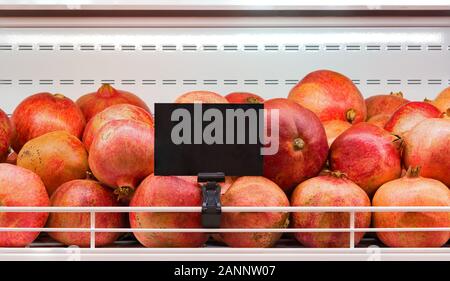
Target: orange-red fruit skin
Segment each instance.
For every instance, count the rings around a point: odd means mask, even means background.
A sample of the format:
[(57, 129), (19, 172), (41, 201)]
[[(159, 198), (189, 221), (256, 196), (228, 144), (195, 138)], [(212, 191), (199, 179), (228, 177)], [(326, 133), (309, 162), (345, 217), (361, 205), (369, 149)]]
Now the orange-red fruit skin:
[(400, 177), (401, 173), (401, 158), (398, 146), (394, 141), (396, 138), (383, 129), (368, 123), (365, 122), (354, 125), (339, 136), (333, 143), (330, 149), (330, 165), (331, 169), (345, 173), (349, 178), (367, 192), (369, 196), (373, 196), (378, 187), (389, 181)]
[[(201, 206), (202, 199), (201, 190), (197, 182), (195, 177), (155, 176), (151, 174), (143, 181), (137, 189), (130, 203), (130, 206), (152, 207), (159, 206)], [(129, 212), (130, 224), (132, 228), (201, 228), (201, 217), (200, 213), (183, 213), (179, 212), (165, 213), (151, 213)], [(200, 247), (206, 242), (208, 235), (204, 233), (183, 233), (182, 231), (174, 233), (151, 233), (135, 232), (134, 234), (140, 243), (146, 247)]]
[(4, 111), (0, 109), (0, 162), (4, 162), (6, 160), (9, 153), (9, 147), (11, 143), (13, 132), (12, 126), (10, 121), (8, 117)]
[[(446, 186), (437, 180), (419, 177), (410, 177), (406, 176), (386, 183), (378, 189), (373, 199), (373, 206), (450, 206), (450, 191)], [(422, 227), (448, 227), (450, 224), (450, 213), (438, 212), (374, 212), (373, 226), (377, 228), (403, 228), (407, 227), (411, 228)], [(390, 247), (407, 247), (411, 248), (424, 247), (441, 247), (450, 239), (450, 232), (446, 231), (438, 232), (433, 231), (431, 232), (378, 232), (377, 235), (384, 244)]]
[(450, 87), (448, 87), (442, 91), (435, 99), (432, 103), (435, 106), (442, 112), (448, 112), (446, 111), (450, 110)]
[[(267, 111), (266, 118), (266, 126), (269, 136), (272, 132), (270, 120), (272, 115), (272, 109), (279, 110), (279, 148), (277, 153), (273, 155), (264, 155), (263, 171), (263, 175), (277, 184), (288, 194), (301, 182), (308, 178), (316, 176), (320, 172), (326, 161), (328, 150), (328, 145), (325, 131), (319, 119), (309, 110), (294, 102), (287, 99), (278, 98), (269, 100), (264, 103), (264, 106)], [(297, 149), (294, 145), (294, 141), (299, 138), (305, 143), (302, 149)]]
[(68, 98), (58, 94), (53, 95), (49, 93), (39, 93), (30, 96), (21, 102), (14, 111), (11, 119), (16, 132), (15, 138), (13, 143), (13, 147), (16, 152), (20, 150), (25, 143), (30, 140), (46, 133), (60, 130), (64, 130), (81, 139), (85, 124), (85, 119), (79, 107), (73, 101)]
[[(23, 206), (44, 207), (49, 206), (49, 198), (44, 185), (39, 176), (29, 170), (6, 163), (0, 164), (0, 206)], [(41, 213), (31, 212), (24, 213), (4, 212), (0, 212), (0, 227), (29, 227), (40, 228), (44, 227), (49, 213), (39, 212)], [(32, 243), (38, 236), (40, 232), (0, 232), (0, 247), (23, 247)]]
[[(358, 186), (350, 180), (344, 177), (340, 178), (329, 175), (323, 175), (307, 180), (298, 185), (294, 191), (291, 198), (291, 206), (311, 207), (322, 206), (334, 206), (338, 207), (343, 206), (370, 206), (370, 200), (365, 192)], [(349, 228), (350, 224), (350, 214), (346, 212), (339, 213), (335, 212), (316, 213), (312, 212), (302, 212), (300, 213), (292, 213), (292, 218), (291, 227), (296, 228)], [(342, 232), (328, 233), (295, 233), (295, 238), (303, 245), (307, 247), (322, 248), (350, 247), (350, 234)], [(365, 213), (359, 212), (355, 214), (355, 228), (369, 228), (371, 220), (371, 213), (367, 212)], [(364, 234), (363, 232), (355, 232), (355, 245), (357, 245), (362, 238)]]
[(391, 115), (383, 114), (377, 114), (379, 115), (375, 115), (369, 118), (368, 118), (367, 122), (371, 124), (373, 124), (379, 127), (384, 129), (384, 128), (386, 124), (389, 120), (391, 117)]
[[(113, 207), (118, 206), (117, 200), (112, 191), (108, 188), (101, 185), (97, 182), (90, 180), (74, 180), (65, 183), (58, 188), (51, 197), (51, 205), (62, 207)], [(90, 213), (65, 213), (50, 213), (47, 224), (48, 228), (90, 228)], [(86, 247), (90, 246), (90, 232), (49, 232), (49, 236), (58, 241), (66, 245), (75, 245), (81, 247)], [(125, 213), (100, 212), (95, 214), (95, 228), (120, 228), (125, 227)], [(122, 234), (117, 232), (97, 232), (95, 235), (95, 246), (99, 247), (108, 245), (114, 242)]]
[(120, 90), (113, 88), (110, 84), (105, 84), (100, 87), (96, 92), (86, 94), (80, 97), (76, 102), (80, 108), (84, 115), (87, 122), (98, 113), (102, 111), (110, 106), (117, 104), (130, 104), (141, 108), (148, 112), (150, 112), (148, 107), (143, 100), (134, 94), (126, 91)]
[(86, 178), (86, 174), (89, 169), (88, 162), (88, 155), (82, 143), (79, 139), (65, 131), (55, 131), (40, 136), (29, 141), (25, 144), (19, 153), (17, 159), (17, 165), (30, 170), (40, 176), (46, 187), (49, 194), (50, 195), (63, 183), (76, 179), (81, 179)]
[(428, 118), (438, 118), (442, 113), (434, 106), (426, 102), (409, 102), (396, 110), (386, 124), (384, 128), (388, 131), (398, 135), (402, 135), (411, 129), (420, 122)]
[(214, 92), (208, 91), (192, 91), (181, 95), (176, 99), (175, 103), (229, 103), (226, 98)]
[(263, 103), (264, 99), (261, 97), (255, 94), (246, 92), (232, 92), (234, 93), (230, 93), (227, 95), (225, 97), (229, 103), (243, 104), (254, 103)]
[(326, 133), (328, 144), (330, 146), (338, 136), (348, 129), (352, 126), (351, 124), (345, 121), (339, 120), (332, 120), (328, 121), (322, 122), (323, 125)]
[(133, 189), (147, 176), (153, 173), (154, 163), (154, 131), (153, 127), (143, 122), (131, 120), (113, 120), (104, 125), (95, 137), (90, 148), (88, 161), (95, 178), (113, 188), (121, 187), (125, 187)]
[(420, 175), (424, 177), (433, 178), (438, 180), (450, 187), (450, 119), (438, 118), (431, 118), (423, 121), (417, 125), (405, 135), (404, 140), (403, 161), (406, 168), (420, 166), (421, 168)]
[[(272, 181), (263, 177), (255, 177), (245, 176), (237, 179), (222, 197), (222, 206), (265, 206), (269, 207), (278, 206), (282, 207), (289, 206), (289, 201), (282, 189)], [(267, 212), (265, 213), (222, 213), (221, 228), (285, 228), (288, 224), (288, 213)], [(231, 247), (272, 247), (280, 238), (282, 233), (266, 233), (256, 232), (254, 233), (221, 233), (220, 236), (225, 243)]]
[(385, 95), (377, 95), (369, 97), (365, 101), (367, 108), (367, 120), (377, 115), (391, 115), (401, 106), (409, 102), (409, 101), (401, 96), (392, 93)]
[[(290, 92), (288, 98), (296, 102), (314, 112), (322, 122), (332, 120), (337, 120), (350, 121), (354, 124), (365, 120), (367, 114), (364, 99), (360, 92), (351, 80), (340, 73), (328, 70), (317, 70), (306, 75)], [(354, 110), (355, 114), (353, 121), (348, 120), (346, 113), (350, 110)]]
[(149, 112), (140, 107), (129, 104), (119, 104), (115, 105), (112, 105), (97, 114), (90, 119), (85, 128), (83, 136), (83, 142), (88, 152), (94, 138), (102, 127), (109, 122), (113, 120), (124, 120), (122, 119), (140, 121), (148, 124), (154, 127), (154, 123), (153, 116)]

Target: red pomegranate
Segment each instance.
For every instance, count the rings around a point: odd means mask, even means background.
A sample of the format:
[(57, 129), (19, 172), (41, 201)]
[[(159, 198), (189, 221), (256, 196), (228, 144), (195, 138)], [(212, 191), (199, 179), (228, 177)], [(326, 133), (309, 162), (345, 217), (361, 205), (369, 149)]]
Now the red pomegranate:
[(153, 116), (147, 111), (139, 107), (133, 105), (127, 104), (117, 104), (109, 107), (97, 114), (88, 122), (84, 131), (83, 138), (83, 142), (88, 152), (94, 137), (103, 126), (109, 122), (113, 120), (123, 120), (123, 119), (140, 121), (148, 124), (153, 127)]
[(384, 94), (368, 97), (365, 101), (367, 108), (367, 117), (368, 119), (374, 116), (379, 115), (387, 115), (391, 116), (399, 107), (409, 102), (408, 100), (403, 98), (403, 92), (392, 92), (388, 95)]
[(8, 155), (9, 149), (11, 143), (13, 132), (11, 124), (9, 119), (5, 112), (0, 109), (0, 162), (1, 162), (5, 161)]
[(84, 117), (78, 106), (70, 99), (60, 94), (38, 93), (27, 98), (21, 102), (15, 110), (12, 116), (12, 122), (15, 127), (16, 133), (15, 141), (13, 143), (13, 147), (15, 151), (19, 151), (26, 142), (43, 134), (54, 131), (64, 130), (81, 139), (85, 123)]
[(389, 120), (391, 117), (391, 115), (383, 114), (377, 114), (379, 115), (375, 115), (369, 118), (368, 118), (367, 122), (369, 123), (377, 126), (384, 129), (384, 128), (386, 124)]
[[(340, 172), (331, 172), (330, 174), (316, 177), (305, 181), (298, 185), (294, 191), (291, 198), (291, 206), (311, 207), (322, 206), (370, 206), (370, 200), (365, 192), (357, 185), (347, 178)], [(292, 213), (292, 218), (291, 227), (296, 228), (350, 228), (350, 215), (348, 212), (342, 213), (334, 212), (308, 213)], [(350, 234), (342, 232), (330, 233), (323, 232), (317, 233), (308, 233), (296, 233), (295, 238), (306, 247), (323, 248), (350, 247)], [(355, 228), (369, 228), (371, 220), (371, 215), (369, 212), (363, 213), (360, 212), (355, 214)], [(355, 232), (355, 246), (364, 237), (364, 232)]]
[(180, 96), (176, 99), (175, 103), (228, 103), (227, 99), (220, 95), (214, 92), (208, 91), (192, 91), (184, 94)]
[(328, 152), (328, 146), (325, 131), (320, 121), (312, 112), (296, 103), (286, 99), (279, 98), (269, 100), (265, 102), (264, 106), (267, 111), (266, 118), (266, 127), (269, 135), (273, 133), (271, 121), (272, 110), (279, 110), (279, 148), (277, 154), (264, 156), (264, 176), (270, 179), (279, 185), (285, 192), (290, 193), (296, 185), (308, 178), (316, 176), (325, 164)]
[(325, 130), (328, 142), (328, 145), (331, 146), (331, 145), (337, 137), (353, 125), (345, 121), (339, 120), (331, 120), (329, 121), (322, 122), (323, 125)]
[(350, 79), (339, 73), (328, 70), (319, 70), (310, 73), (303, 78), (290, 92), (288, 98), (296, 102), (314, 112), (322, 122), (332, 120), (342, 120), (354, 124), (366, 120), (366, 106), (363, 97), (360, 92)]
[(420, 166), (421, 168), (421, 176), (436, 179), (442, 182), (448, 186), (450, 186), (450, 119), (440, 118), (430, 118), (421, 122), (412, 129), (405, 135), (404, 140), (403, 161), (406, 168)]
[(434, 106), (426, 102), (409, 102), (396, 110), (386, 124), (384, 128), (388, 131), (401, 136), (412, 128), (421, 121), (428, 118), (436, 118), (440, 116), (441, 112)]
[(245, 104), (250, 103), (263, 103), (264, 99), (257, 95), (252, 93), (244, 92), (234, 92), (225, 96), (229, 103)]
[[(196, 181), (196, 177), (155, 176), (152, 174), (145, 179), (138, 187), (130, 203), (130, 206), (142, 206), (146, 207), (163, 206), (201, 206), (202, 199), (201, 190)], [(200, 213), (184, 213), (180, 212), (164, 213), (139, 212), (141, 213), (129, 213), (130, 224), (132, 228), (202, 228)], [(133, 232), (140, 243), (147, 247), (200, 247), (205, 243), (208, 237), (205, 233), (185, 233), (181, 232), (171, 233), (153, 233)]]
[(43, 181), (50, 196), (62, 183), (77, 179), (81, 179), (86, 178), (86, 174), (89, 169), (88, 162), (88, 155), (82, 143), (79, 139), (65, 131), (55, 131), (40, 136), (29, 141), (25, 144), (19, 153), (17, 159), (17, 165), (35, 172)]
[[(42, 207), (49, 206), (49, 199), (44, 185), (40, 178), (34, 173), (26, 169), (2, 162), (0, 165), (0, 206), (27, 206)], [(29, 227), (40, 228), (44, 227), (49, 213), (34, 213), (36, 212), (22, 213), (0, 212), (0, 227)], [(0, 247), (23, 247), (28, 245), (34, 241), (40, 232), (0, 232)]]
[(381, 128), (369, 123), (363, 122), (353, 126), (338, 137), (333, 143), (330, 149), (330, 166), (332, 170), (340, 171), (346, 174), (348, 178), (365, 190), (369, 196), (372, 196), (379, 187), (386, 182), (400, 177), (401, 173), (401, 158), (399, 149), (398, 138)]
[[(114, 206), (118, 206), (117, 201), (113, 193), (110, 189), (99, 184), (98, 182), (90, 180), (74, 180), (65, 183), (58, 188), (51, 197), (51, 206), (74, 207), (92, 207), (103, 206), (107, 207)], [(47, 224), (48, 228), (90, 228), (90, 213), (65, 213), (50, 213)], [(50, 237), (66, 245), (75, 245), (81, 247), (88, 247), (90, 244), (90, 232), (49, 232)], [(125, 213), (111, 213), (105, 212), (95, 214), (95, 224), (96, 228), (118, 228), (125, 227)], [(100, 247), (113, 243), (121, 234), (117, 232), (103, 232), (95, 234), (95, 246)]]
[[(437, 180), (427, 178), (419, 177), (419, 169), (409, 169), (406, 176), (386, 183), (378, 189), (373, 199), (373, 206), (450, 206), (450, 189)], [(406, 227), (410, 228), (421, 227), (448, 227), (450, 224), (450, 213), (438, 212), (374, 212), (373, 226), (377, 228), (402, 228)], [(439, 247), (445, 244), (450, 238), (450, 232), (446, 231), (438, 232), (411, 232), (378, 232), (377, 235), (384, 244), (391, 247), (408, 247), (412, 248), (423, 247)]]
[[(263, 177), (239, 177), (233, 184), (227, 192), (222, 196), (222, 205), (225, 206), (289, 206), (289, 201), (281, 188), (273, 182)], [(221, 228), (287, 228), (289, 213), (266, 212), (268, 213), (222, 213)], [(271, 247), (278, 241), (283, 233), (262, 233), (221, 233), (220, 236), (225, 243), (231, 247)]]
[(121, 90), (115, 89), (109, 84), (104, 84), (95, 92), (91, 93), (81, 96), (76, 102), (80, 108), (84, 115), (87, 122), (98, 113), (102, 111), (108, 107), (112, 105), (121, 104), (129, 104), (134, 105), (143, 109), (150, 113), (150, 111), (148, 107), (143, 100), (142, 101), (139, 97), (132, 93)]
[(88, 161), (94, 175), (97, 179), (111, 187), (115, 188), (115, 192), (122, 198), (128, 199), (131, 194), (140, 181), (153, 172), (154, 166), (154, 131), (153, 127), (146, 123), (132, 120), (112, 120), (102, 127), (93, 140), (90, 149)]

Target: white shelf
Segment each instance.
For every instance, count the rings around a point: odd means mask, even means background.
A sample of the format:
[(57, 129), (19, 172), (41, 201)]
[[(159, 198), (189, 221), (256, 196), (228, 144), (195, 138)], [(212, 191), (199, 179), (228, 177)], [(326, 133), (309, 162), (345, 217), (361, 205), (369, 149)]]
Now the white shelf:
[(223, 10), (327, 10), (407, 10), (449, 10), (449, 5), (448, 1), (442, 0), (417, 0), (413, 1), (397, 0), (380, 0), (376, 1), (366, 0), (324, 0), (320, 1), (314, 0), (209, 0), (134, 0), (130, 1), (124, 0), (85, 0), (67, 1), (45, 0), (24, 0), (20, 1), (8, 0), (2, 0), (0, 3), (0, 9), (11, 10)]
[(335, 260), (362, 261), (387, 261), (404, 260), (411, 261), (418, 260), (441, 261), (450, 261), (450, 245), (440, 248), (385, 248), (375, 239), (365, 238), (357, 248), (304, 248), (296, 241), (292, 239), (281, 239), (275, 248), (229, 248), (214, 242), (210, 242), (202, 248), (144, 248), (134, 241), (127, 241), (117, 242), (109, 248), (91, 248), (64, 247), (59, 244), (50, 241), (42, 242), (36, 242), (28, 248), (0, 248), (0, 261), (11, 260), (83, 261), (100, 261), (104, 260), (117, 261), (232, 261), (331, 261)]

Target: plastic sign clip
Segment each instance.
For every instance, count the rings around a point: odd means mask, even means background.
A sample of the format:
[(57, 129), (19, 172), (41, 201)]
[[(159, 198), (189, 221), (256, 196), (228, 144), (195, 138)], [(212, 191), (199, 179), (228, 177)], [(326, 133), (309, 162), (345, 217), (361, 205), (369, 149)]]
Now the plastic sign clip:
[(220, 198), (221, 188), (218, 183), (225, 181), (225, 177), (224, 173), (198, 173), (198, 181), (201, 185), (202, 189), (202, 207), (201, 220), (203, 228), (219, 228), (221, 220), (221, 203)]

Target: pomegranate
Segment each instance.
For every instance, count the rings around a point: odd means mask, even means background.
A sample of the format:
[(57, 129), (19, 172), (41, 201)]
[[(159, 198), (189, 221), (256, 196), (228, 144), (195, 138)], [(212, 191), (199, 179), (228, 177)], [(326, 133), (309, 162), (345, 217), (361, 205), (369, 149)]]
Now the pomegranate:
[(153, 117), (150, 113), (139, 107), (133, 105), (127, 104), (117, 104), (109, 107), (97, 114), (87, 123), (83, 136), (83, 142), (87, 150), (89, 151), (90, 146), (95, 136), (102, 127), (107, 123), (113, 120), (122, 120), (124, 119), (140, 121), (148, 124), (153, 127)]
[(113, 120), (103, 126), (93, 140), (90, 149), (88, 161), (94, 176), (99, 180), (109, 186), (114, 188), (120, 199), (128, 200), (137, 184), (147, 176), (153, 172), (154, 166), (154, 131), (153, 127), (146, 123), (132, 120)]
[(76, 179), (86, 178), (86, 174), (89, 168), (88, 163), (88, 155), (82, 143), (79, 139), (65, 131), (55, 131), (40, 136), (29, 141), (25, 144), (19, 153), (17, 159), (17, 165), (30, 170), (40, 176), (46, 187), (49, 194), (50, 195), (63, 183)]
[[(130, 206), (201, 206), (202, 199), (201, 190), (196, 181), (196, 177), (155, 176), (152, 174), (145, 179), (138, 187), (130, 203)], [(201, 217), (200, 213), (184, 213), (180, 212), (166, 213), (149, 213), (151, 212), (129, 213), (130, 224), (132, 228), (201, 228)], [(140, 243), (147, 247), (200, 247), (205, 243), (208, 237), (205, 233), (185, 233), (181, 232), (171, 233), (151, 233), (135, 232), (134, 234)]]
[(148, 107), (143, 100), (142, 101), (139, 97), (132, 93), (121, 90), (115, 89), (109, 84), (104, 84), (95, 92), (91, 93), (81, 96), (76, 102), (82, 111), (87, 122), (98, 113), (102, 111), (108, 107), (112, 105), (119, 104), (130, 104), (141, 108), (148, 112), (150, 112)]
[(442, 112), (445, 112), (450, 111), (450, 87), (449, 87), (445, 89), (434, 99), (436, 100), (431, 100), (425, 99), (425, 102), (428, 102), (432, 104), (436, 107)]
[(401, 173), (401, 158), (399, 150), (399, 138), (390, 134), (383, 129), (372, 124), (363, 122), (353, 126), (338, 137), (333, 143), (330, 149), (330, 166), (332, 170), (340, 171), (346, 174), (348, 178), (365, 190), (369, 196), (372, 196), (379, 187), (386, 182), (400, 177)]
[(227, 99), (220, 95), (214, 92), (208, 91), (192, 91), (184, 94), (178, 97), (175, 102), (178, 103), (228, 103)]
[(345, 121), (339, 120), (332, 120), (328, 121), (322, 122), (323, 125), (326, 133), (328, 144), (330, 146), (338, 136), (351, 127), (351, 124)]
[(391, 116), (399, 107), (409, 102), (408, 100), (403, 98), (403, 92), (392, 92), (387, 95), (381, 94), (383, 95), (377, 95), (369, 97), (365, 101), (367, 108), (367, 117), (368, 119), (374, 116), (382, 114), (383, 115), (387, 115)]
[(12, 116), (12, 122), (16, 130), (16, 136), (13, 145), (14, 151), (19, 151), (26, 142), (43, 134), (54, 131), (64, 130), (81, 139), (85, 124), (85, 120), (81, 111), (73, 101), (66, 97), (60, 94), (38, 93), (27, 98), (21, 102), (15, 110)]
[[(365, 192), (357, 185), (345, 177), (345, 175), (339, 172), (330, 172), (329, 174), (316, 177), (303, 182), (295, 188), (291, 198), (291, 206), (311, 207), (322, 206), (370, 206), (370, 200)], [(333, 212), (309, 213), (292, 213), (292, 222), (291, 226), (294, 228), (349, 228), (350, 224), (350, 215), (348, 212), (342, 213)], [(350, 247), (350, 234), (344, 232), (328, 233), (324, 232), (316, 233), (313, 232), (309, 233), (295, 233), (295, 238), (306, 247), (323, 248)], [(360, 212), (355, 214), (355, 228), (369, 228), (371, 220), (371, 215), (369, 212), (363, 213)], [(364, 237), (364, 232), (355, 232), (355, 246)]]
[(421, 176), (436, 179), (442, 182), (448, 186), (450, 186), (450, 119), (438, 118), (430, 118), (421, 122), (412, 129), (405, 135), (404, 140), (403, 161), (406, 168), (420, 166), (421, 168)]
[(426, 102), (410, 102), (398, 108), (391, 117), (386, 124), (384, 128), (388, 131), (401, 136), (412, 128), (421, 121), (428, 118), (436, 118), (440, 116), (441, 112), (434, 106)]
[(310, 73), (303, 78), (290, 92), (288, 98), (313, 111), (319, 118), (322, 122), (332, 120), (342, 120), (353, 124), (366, 120), (366, 106), (363, 97), (360, 92), (350, 79), (339, 73), (328, 70), (319, 70)]
[(384, 128), (386, 124), (389, 120), (391, 117), (391, 115), (383, 114), (379, 114), (371, 117), (367, 120), (367, 122), (377, 126), (381, 128)]
[(236, 103), (240, 104), (253, 103), (263, 103), (264, 99), (257, 95), (252, 93), (244, 92), (234, 92), (225, 96), (229, 103)]
[[(0, 206), (27, 206), (42, 207), (49, 206), (49, 199), (44, 185), (39, 176), (29, 170), (6, 163), (0, 164)], [(41, 228), (45, 226), (48, 214), (43, 212), (37, 213), (33, 212), (23, 213), (0, 212), (0, 227), (28, 227)], [(40, 232), (0, 232), (0, 247), (23, 247), (28, 245), (34, 241)]]
[[(53, 194), (50, 199), (52, 206), (75, 207), (117, 206), (117, 200), (110, 189), (102, 186), (98, 182), (90, 180), (72, 180), (61, 185)], [(48, 228), (90, 228), (90, 213), (65, 213), (50, 213), (47, 224)], [(66, 245), (75, 245), (81, 247), (88, 247), (90, 244), (90, 232), (49, 232), (50, 237)], [(96, 228), (118, 228), (125, 227), (125, 213), (105, 213), (95, 213), (95, 224)], [(121, 234), (117, 232), (103, 232), (95, 234), (95, 246), (99, 247), (113, 243)]]
[(8, 155), (9, 149), (11, 142), (13, 132), (11, 124), (9, 119), (5, 112), (0, 109), (0, 162), (4, 162), (6, 159)]
[(312, 112), (296, 103), (286, 99), (279, 98), (269, 100), (265, 102), (264, 106), (267, 110), (266, 119), (266, 124), (268, 135), (272, 134), (272, 125), (270, 121), (273, 108), (279, 110), (279, 148), (277, 154), (264, 156), (263, 172), (264, 176), (270, 179), (279, 185), (286, 193), (290, 193), (297, 184), (306, 179), (317, 175), (325, 164), (328, 152), (328, 146), (325, 131), (319, 120)]
[[(252, 177), (241, 177), (236, 180), (222, 198), (222, 206), (289, 206), (289, 201), (282, 189), (272, 181), (263, 177)], [(255, 213), (223, 213), (221, 224), (221, 228), (287, 228), (289, 213), (275, 213), (277, 212)], [(220, 236), (227, 245), (233, 247), (272, 247), (280, 238), (283, 233), (262, 233), (221, 233)]]
[[(386, 183), (379, 188), (373, 199), (373, 206), (450, 206), (450, 190), (443, 184), (436, 180), (427, 178), (419, 177), (419, 169), (415, 168), (410, 168), (406, 176)], [(406, 227), (410, 228), (421, 227), (448, 227), (450, 224), (450, 213), (441, 212), (375, 212), (373, 223), (375, 228), (402, 228)], [(377, 232), (377, 235), (382, 242), (388, 246), (393, 247), (439, 247), (445, 244), (450, 238), (450, 232), (446, 231), (438, 232), (411, 232)]]

